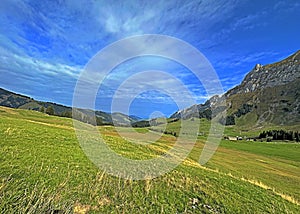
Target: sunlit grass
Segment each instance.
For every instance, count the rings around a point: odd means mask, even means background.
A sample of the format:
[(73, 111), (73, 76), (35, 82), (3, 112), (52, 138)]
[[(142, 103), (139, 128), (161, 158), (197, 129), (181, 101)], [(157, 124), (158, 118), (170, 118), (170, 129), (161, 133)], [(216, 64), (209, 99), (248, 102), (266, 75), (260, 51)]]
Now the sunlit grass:
[[(200, 137), (189, 158), (171, 172), (157, 178), (138, 181), (126, 180), (109, 175), (95, 167), (82, 151), (78, 142), (70, 119), (53, 117), (36, 112), (21, 110), (14, 110), (0, 107), (0, 114), (0, 207), (0, 213), (128, 213), (261, 213), (265, 212), (274, 213), (300, 213), (298, 202), (299, 198), (299, 147), (295, 147), (291, 144), (277, 144), (269, 148), (269, 144), (254, 144), (253, 148), (234, 142), (228, 143), (223, 141), (215, 155), (205, 166), (200, 166), (197, 162), (204, 143), (204, 137)], [(127, 141), (120, 136), (113, 127), (99, 127), (104, 138), (108, 139), (107, 144), (115, 151), (121, 155), (134, 159), (146, 159), (158, 156), (170, 149), (176, 138), (170, 135), (163, 135), (157, 142), (148, 144), (139, 144)], [(135, 131), (130, 130), (126, 136), (134, 137)], [(137, 129), (138, 133), (152, 133), (141, 129)], [(125, 127), (122, 132), (126, 133)]]

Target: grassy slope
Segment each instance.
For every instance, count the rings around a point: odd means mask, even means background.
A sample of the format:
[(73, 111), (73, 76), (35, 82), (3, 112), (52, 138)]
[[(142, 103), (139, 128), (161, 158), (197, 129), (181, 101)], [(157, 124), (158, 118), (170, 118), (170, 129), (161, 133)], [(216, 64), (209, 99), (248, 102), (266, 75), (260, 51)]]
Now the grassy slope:
[[(299, 206), (291, 202), (294, 199), (299, 200), (299, 160), (297, 154), (299, 154), (299, 147), (285, 147), (289, 151), (293, 151), (293, 156), (279, 155), (283, 148), (275, 146), (270, 155), (258, 151), (267, 149), (269, 145), (263, 144), (257, 144), (253, 150), (244, 145), (223, 143), (214, 157), (205, 167), (199, 166), (196, 162), (199, 152), (203, 145), (203, 140), (199, 140), (190, 158), (171, 172), (161, 177), (152, 180), (138, 181), (129, 181), (110, 176), (100, 171), (88, 160), (78, 144), (70, 119), (53, 117), (37, 112), (21, 110), (16, 110), (0, 107), (0, 213), (13, 212), (29, 213), (59, 210), (66, 212), (88, 211), (92, 212), (139, 213), (155, 213), (162, 212), (166, 213), (217, 212), (242, 213), (274, 212), (279, 213), (296, 213), (300, 211)], [(111, 139), (110, 146), (123, 155), (139, 159), (143, 159), (148, 153), (160, 154), (158, 148), (166, 149), (175, 138), (167, 135), (150, 148), (138, 147), (131, 147), (126, 152), (117, 149), (124, 147), (124, 142), (111, 127), (101, 127), (100, 130), (106, 137)], [(282, 179), (279, 177), (263, 176), (259, 170), (264, 169), (264, 162), (268, 162), (268, 166), (283, 174)], [(261, 181), (275, 190), (268, 190), (259, 186), (253, 181)], [(147, 130), (140, 129), (141, 134)], [(265, 161), (259, 163), (255, 160)], [(284, 180), (287, 176), (288, 182)], [(279, 192), (285, 194), (280, 196)], [(239, 162), (238, 157), (242, 158)]]
[(247, 103), (256, 106), (251, 112), (236, 119), (236, 124), (244, 129), (250, 130), (255, 127), (266, 126), (273, 124), (298, 125), (300, 121), (299, 118), (298, 101), (300, 86), (300, 79), (296, 79), (290, 83), (285, 85), (281, 85), (251, 92), (233, 95), (229, 97), (226, 101), (227, 103), (231, 103), (231, 107), (227, 111), (227, 115), (233, 114), (238, 111), (238, 109), (242, 107), (242, 105)]
[[(241, 141), (233, 142), (226, 140), (222, 140), (219, 148), (212, 159), (208, 163), (206, 167), (225, 173), (237, 176), (242, 179), (246, 179), (250, 181), (255, 181), (263, 184), (278, 193), (294, 197), (298, 202), (300, 199), (300, 188), (294, 188), (300, 186), (300, 145), (295, 143), (290, 143), (274, 142), (270, 143), (264, 142), (253, 142)], [(191, 158), (196, 161), (198, 160), (210, 128), (210, 122), (204, 119), (201, 119), (199, 132), (205, 135), (198, 137), (199, 141), (191, 155)], [(245, 131), (236, 126), (225, 127), (224, 134), (230, 136), (257, 136), (261, 130), (260, 129)], [(270, 126), (264, 127), (264, 130), (274, 129), (299, 130), (300, 126)], [(178, 132), (180, 125), (180, 121), (168, 124), (167, 130), (169, 131)], [(161, 127), (156, 127), (157, 131), (163, 128)]]

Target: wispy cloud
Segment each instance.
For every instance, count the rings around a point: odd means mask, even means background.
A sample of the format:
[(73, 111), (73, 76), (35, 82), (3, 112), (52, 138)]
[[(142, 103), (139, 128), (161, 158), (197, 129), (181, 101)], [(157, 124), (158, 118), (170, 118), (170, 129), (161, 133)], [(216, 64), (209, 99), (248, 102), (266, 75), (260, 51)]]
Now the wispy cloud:
[(77, 66), (73, 66), (57, 63), (50, 63), (27, 56), (21, 55), (23, 56), (17, 55), (1, 48), (0, 47), (1, 54), (0, 59), (2, 62), (0, 65), (0, 71), (2, 84), (1, 86), (18, 92), (26, 94), (37, 99), (62, 103), (69, 104), (71, 99), (70, 94), (83, 67)]
[[(224, 89), (230, 88), (240, 82), (245, 74), (257, 63), (266, 64), (277, 60), (298, 49), (300, 29), (296, 27), (300, 18), (298, 11), (300, 6), (299, 2), (290, 0), (273, 2), (227, 0), (213, 1), (209, 0), (183, 1), (167, 1), (161, 0), (154, 3), (150, 1), (98, 1), (88, 0), (83, 2), (70, 0), (60, 1), (44, 1), (2, 0), (0, 8), (0, 87), (5, 87), (14, 91), (26, 93), (37, 98), (71, 104), (73, 90), (80, 72), (89, 61), (97, 52), (113, 42), (126, 37), (141, 34), (163, 34), (179, 38), (198, 48), (210, 61), (219, 75)], [(145, 69), (162, 70), (179, 79), (194, 95), (199, 102), (210, 96), (210, 92), (206, 92), (203, 86), (189, 70), (181, 66), (152, 58), (139, 61), (124, 62), (106, 77), (103, 93), (107, 99), (121, 83), (132, 75)], [(131, 52), (131, 46), (107, 57), (107, 61), (120, 57), (124, 51)], [(147, 97), (159, 102), (168, 99), (151, 91)], [(145, 49), (150, 42), (137, 43), (135, 48)], [(166, 80), (165, 82), (152, 82), (169, 87), (175, 87)], [(147, 92), (137, 98), (142, 102), (146, 102)], [(159, 48), (167, 50), (172, 44), (167, 44)], [(91, 76), (90, 82), (100, 83)], [(190, 53), (179, 53), (188, 58)]]
[(0, 47), (1, 54), (2, 54), (0, 58), (2, 61), (2, 65), (1, 63), (0, 67), (2, 70), (6, 70), (11, 72), (22, 73), (30, 74), (30, 73), (39, 75), (40, 74), (44, 74), (52, 76), (67, 75), (74, 79), (77, 79), (82, 69), (82, 67), (78, 66), (71, 66), (59, 63), (49, 63), (45, 61), (39, 60), (38, 59), (23, 55), (21, 56), (10, 52)]

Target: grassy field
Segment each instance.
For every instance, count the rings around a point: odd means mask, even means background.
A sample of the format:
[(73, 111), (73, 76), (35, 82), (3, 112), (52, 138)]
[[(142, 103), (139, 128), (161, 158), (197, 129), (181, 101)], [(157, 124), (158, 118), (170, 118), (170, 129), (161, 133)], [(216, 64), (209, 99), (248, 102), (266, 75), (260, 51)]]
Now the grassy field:
[[(189, 157), (174, 170), (158, 178), (138, 181), (126, 180), (109, 175), (95, 167), (83, 152), (77, 140), (71, 119), (50, 116), (38, 112), (23, 110), (18, 110), (0, 107), (0, 213), (300, 213), (300, 145), (293, 143), (268, 143), (239, 141), (239, 142), (222, 141), (217, 151), (211, 160), (204, 166), (198, 165), (198, 160), (205, 141), (209, 128), (207, 121), (201, 121), (200, 132), (202, 133)], [(106, 126), (99, 129), (112, 149), (121, 155), (135, 159), (146, 159), (163, 153), (172, 146), (176, 138), (170, 135), (164, 135), (156, 142), (152, 144), (132, 144), (129, 140), (134, 137), (135, 132), (124, 128), (120, 131), (126, 135), (126, 139), (121, 138), (114, 128)], [(178, 129), (178, 124), (172, 122), (167, 129), (175, 131)], [(238, 131), (233, 128), (226, 129), (225, 134), (234, 134)], [(137, 129), (138, 133), (145, 133), (156, 134), (146, 129)]]

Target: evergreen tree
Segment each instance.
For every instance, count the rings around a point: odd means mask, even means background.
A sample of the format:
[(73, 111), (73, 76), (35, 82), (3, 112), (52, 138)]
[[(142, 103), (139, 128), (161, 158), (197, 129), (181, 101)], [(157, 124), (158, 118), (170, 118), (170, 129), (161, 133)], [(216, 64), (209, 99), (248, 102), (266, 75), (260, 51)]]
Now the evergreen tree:
[(226, 116), (225, 123), (226, 127), (228, 125), (235, 125), (235, 117), (232, 115), (228, 115), (230, 116)]
[(40, 112), (44, 113), (45, 111), (45, 109), (43, 105), (41, 108), (40, 106)]
[(72, 118), (72, 111), (66, 111), (62, 112), (60, 116), (65, 117)]
[(52, 105), (49, 105), (46, 110), (46, 113), (49, 115), (54, 115), (55, 111), (54, 113), (54, 109)]
[(298, 132), (298, 131), (294, 133), (296, 142), (299, 142), (300, 140), (300, 134)]
[(98, 126), (103, 125), (103, 122), (101, 118), (96, 116), (96, 123)]

